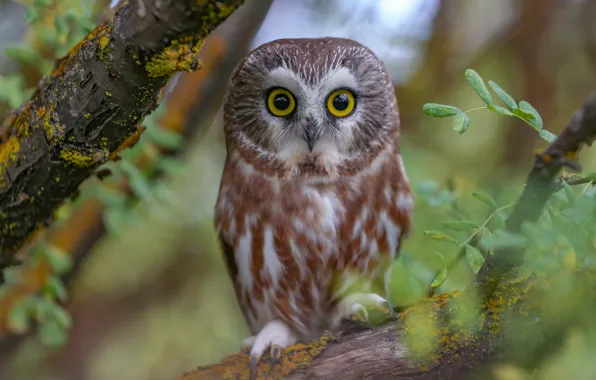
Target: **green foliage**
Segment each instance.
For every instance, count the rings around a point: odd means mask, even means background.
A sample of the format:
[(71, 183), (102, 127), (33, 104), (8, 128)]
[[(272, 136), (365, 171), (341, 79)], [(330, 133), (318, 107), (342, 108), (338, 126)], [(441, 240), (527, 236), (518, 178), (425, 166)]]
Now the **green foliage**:
[(557, 136), (543, 128), (543, 122), (539, 113), (526, 101), (516, 102), (513, 97), (504, 90), (496, 83), (492, 81), (488, 82), (490, 87), (504, 103), (508, 108), (493, 104), (492, 96), (483, 79), (477, 72), (469, 68), (465, 72), (465, 77), (478, 96), (483, 100), (486, 105), (481, 107), (466, 111), (462, 111), (458, 108), (453, 106), (434, 103), (428, 103), (423, 106), (423, 112), (428, 115), (434, 117), (446, 117), (455, 116), (453, 120), (452, 126), (454, 130), (461, 134), (467, 131), (470, 126), (470, 120), (467, 114), (474, 111), (485, 109), (492, 111), (500, 115), (518, 118), (523, 121), (537, 131), (540, 137), (551, 144)]
[[(439, 185), (431, 181), (424, 182), (417, 189), (418, 195), (430, 206), (449, 214), (450, 218), (442, 223), (444, 230), (428, 230), (423, 233), (435, 241), (446, 243), (451, 255), (439, 255), (437, 274), (430, 288), (440, 287), (450, 276), (449, 270), (460, 260), (465, 260), (473, 274), (477, 273), (488, 255), (493, 255), (496, 249), (514, 247), (524, 250), (527, 259), (523, 269), (528, 274), (552, 274), (576, 268), (580, 265), (594, 266), (596, 262), (596, 247), (593, 243), (596, 230), (596, 203), (594, 187), (596, 173), (563, 175), (560, 189), (554, 193), (538, 222), (524, 224), (519, 235), (506, 231), (506, 221), (513, 209), (514, 203), (503, 204), (486, 192), (478, 190), (471, 193), (473, 201), (466, 202), (463, 208), (460, 196), (440, 192)], [(536, 109), (525, 101), (516, 102), (514, 98), (493, 81), (488, 82), (490, 88), (503, 102), (507, 108), (495, 105), (488, 89), (480, 75), (472, 70), (466, 70), (466, 79), (486, 105), (477, 109), (487, 109), (499, 114), (521, 119), (537, 131), (544, 140), (551, 142), (557, 137), (544, 129), (542, 118)], [(424, 114), (435, 117), (454, 117), (454, 128), (462, 134), (461, 121), (455, 121), (471, 111), (462, 111), (453, 106), (430, 103), (423, 107)], [(478, 210), (482, 209), (479, 204), (489, 208), (483, 217)], [(445, 257), (455, 257), (454, 262), (445, 262)], [(584, 185), (579, 190), (576, 185)]]

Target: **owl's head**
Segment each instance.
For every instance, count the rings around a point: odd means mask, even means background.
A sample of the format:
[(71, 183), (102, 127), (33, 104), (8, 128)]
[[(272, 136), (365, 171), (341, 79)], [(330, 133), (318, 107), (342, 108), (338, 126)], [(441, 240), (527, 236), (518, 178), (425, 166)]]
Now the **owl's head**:
[(317, 39), (283, 39), (270, 42), (255, 49), (239, 64), (231, 78), (229, 88), (224, 105), (224, 120), (227, 143), (268, 158), (268, 163), (273, 160), (295, 175), (306, 176), (316, 174), (331, 176), (341, 174), (343, 168), (369, 162), (385, 147), (396, 139), (399, 127), (395, 95), (385, 66), (369, 49), (352, 40), (336, 38), (321, 38)]

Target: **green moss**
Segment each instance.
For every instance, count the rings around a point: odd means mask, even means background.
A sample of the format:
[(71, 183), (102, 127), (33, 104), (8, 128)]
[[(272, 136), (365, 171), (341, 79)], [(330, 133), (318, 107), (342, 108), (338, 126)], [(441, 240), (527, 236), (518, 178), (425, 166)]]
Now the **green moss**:
[(111, 97), (112, 95), (112, 93), (108, 91), (105, 91), (105, 95), (108, 97)]
[(91, 114), (89, 113), (87, 113), (83, 116), (87, 119), (91, 118)]

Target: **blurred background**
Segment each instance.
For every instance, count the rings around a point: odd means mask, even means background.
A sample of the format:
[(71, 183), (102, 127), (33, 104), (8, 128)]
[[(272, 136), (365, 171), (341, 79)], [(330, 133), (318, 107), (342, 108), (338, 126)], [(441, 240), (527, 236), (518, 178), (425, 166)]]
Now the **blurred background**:
[[(501, 205), (515, 202), (537, 150), (547, 146), (530, 127), (521, 121), (484, 110), (470, 113), (471, 128), (461, 136), (450, 127), (451, 119), (434, 119), (423, 114), (422, 105), (428, 102), (452, 104), (466, 111), (484, 105), (464, 78), (464, 70), (471, 67), (486, 79), (495, 81), (517, 100), (527, 100), (541, 113), (546, 129), (558, 134), (596, 84), (596, 0), (246, 0), (245, 4), (209, 37), (201, 52), (204, 67), (197, 73), (180, 73), (167, 85), (159, 110), (144, 122), (147, 130), (136, 147), (122, 154), (123, 160), (106, 165), (113, 173), (105, 179), (92, 178), (85, 182), (77, 199), (64, 206), (56, 224), (43, 237), (55, 246), (72, 254), (75, 266), (65, 278), (70, 296), (66, 307), (74, 320), (65, 345), (59, 349), (43, 346), (37, 336), (0, 336), (0, 379), (170, 379), (197, 366), (214, 362), (239, 349), (248, 331), (238, 307), (215, 240), (212, 217), (225, 151), (223, 142), (220, 107), (230, 73), (245, 54), (262, 43), (282, 37), (343, 36), (363, 42), (383, 59), (390, 71), (400, 107), (402, 132), (401, 145), (407, 171), (416, 193), (415, 230), (396, 264), (393, 303), (406, 306), (427, 293), (438, 267), (435, 251), (450, 257), (444, 246), (424, 236), (422, 231), (439, 228), (451, 210), (442, 206), (450, 198), (465, 199), (478, 189), (492, 195)], [(0, 0), (0, 120), (26, 100), (43, 75), (51, 70), (53, 60), (64, 54), (96, 23), (112, 15), (115, 5), (105, 0), (53, 0), (35, 14), (32, 1)], [(465, 264), (453, 267), (439, 291), (463, 289), (473, 274)], [(587, 171), (596, 168), (595, 152), (584, 151), (581, 160)], [(485, 209), (467, 210), (480, 220), (486, 217)]]

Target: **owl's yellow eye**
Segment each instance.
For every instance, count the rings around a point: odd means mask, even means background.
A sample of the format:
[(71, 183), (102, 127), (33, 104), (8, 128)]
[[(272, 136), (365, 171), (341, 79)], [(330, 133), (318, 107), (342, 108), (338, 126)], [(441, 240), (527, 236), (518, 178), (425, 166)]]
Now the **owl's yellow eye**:
[(340, 89), (331, 93), (327, 101), (327, 108), (332, 115), (336, 117), (343, 117), (347, 116), (353, 112), (355, 105), (355, 98), (352, 92), (346, 89)]
[(294, 110), (296, 105), (294, 97), (291, 92), (285, 89), (281, 88), (277, 88), (272, 90), (269, 94), (267, 98), (267, 102), (268, 110), (275, 116), (282, 117), (287, 116)]

